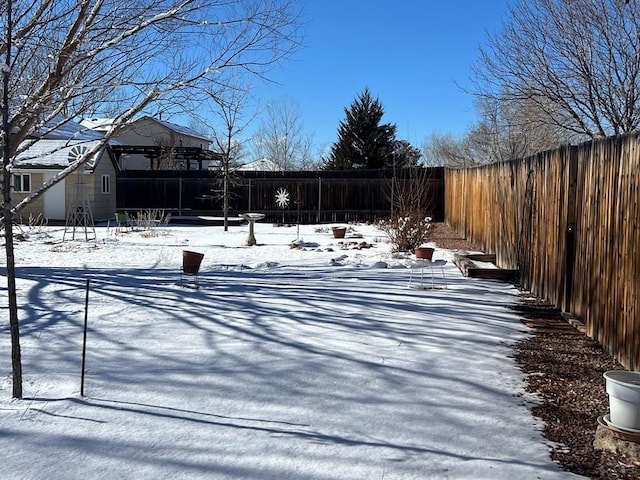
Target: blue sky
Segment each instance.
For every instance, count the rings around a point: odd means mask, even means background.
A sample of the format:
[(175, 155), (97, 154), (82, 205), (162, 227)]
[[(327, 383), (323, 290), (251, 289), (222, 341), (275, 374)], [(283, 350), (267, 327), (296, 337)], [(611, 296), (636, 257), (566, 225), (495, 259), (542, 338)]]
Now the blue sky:
[(461, 89), (469, 86), (470, 67), (477, 58), (478, 46), (485, 43), (487, 34), (499, 30), (508, 0), (467, 0), (447, 1), (425, 0), (306, 0), (304, 6), (307, 23), (304, 47), (285, 64), (268, 75), (279, 85), (256, 85), (256, 95), (264, 102), (283, 97), (291, 98), (300, 107), (305, 131), (312, 134), (317, 145), (330, 145), (337, 140), (338, 123), (344, 118), (344, 111), (367, 86), (380, 100), (385, 110), (383, 121), (397, 124), (397, 137), (408, 140), (418, 148), (432, 132), (461, 135), (475, 119), (472, 97)]

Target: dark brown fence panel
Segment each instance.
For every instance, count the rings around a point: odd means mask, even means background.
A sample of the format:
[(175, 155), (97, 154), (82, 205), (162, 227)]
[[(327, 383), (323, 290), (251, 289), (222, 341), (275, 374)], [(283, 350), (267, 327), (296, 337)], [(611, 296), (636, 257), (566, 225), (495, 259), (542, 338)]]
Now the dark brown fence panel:
[[(363, 171), (321, 172), (240, 172), (233, 176), (230, 183), (229, 216), (254, 211), (266, 214), (266, 221), (290, 223), (319, 223), (365, 221), (375, 221), (391, 215), (391, 185), (395, 178), (398, 183), (399, 173), (392, 170), (367, 170)], [(141, 171), (125, 171), (120, 174), (117, 181), (118, 209), (132, 211), (149, 208), (162, 208), (176, 215), (198, 215), (223, 216), (222, 179), (215, 172)], [(440, 221), (444, 218), (443, 191), (443, 169), (429, 169), (428, 193), (425, 206), (430, 208), (433, 219)], [(281, 208), (276, 202), (276, 194), (281, 188), (289, 193), (289, 204)]]
[(488, 253), (495, 253), (499, 267), (519, 269), (521, 287), (571, 313), (585, 322), (588, 334), (598, 341), (624, 365), (631, 369), (640, 369), (640, 326), (638, 318), (640, 303), (639, 203), (640, 139), (634, 134), (591, 142), (575, 147), (564, 147), (521, 160), (462, 170), (448, 170), (445, 175), (445, 219), (464, 236), (472, 240)]

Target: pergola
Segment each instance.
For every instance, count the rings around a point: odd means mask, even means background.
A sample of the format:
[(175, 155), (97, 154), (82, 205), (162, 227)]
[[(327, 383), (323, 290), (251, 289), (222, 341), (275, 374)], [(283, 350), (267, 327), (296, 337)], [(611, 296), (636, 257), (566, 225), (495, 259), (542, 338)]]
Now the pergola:
[(190, 147), (176, 146), (172, 147), (160, 146), (144, 146), (122, 145), (114, 145), (111, 148), (115, 155), (117, 162), (121, 165), (120, 159), (123, 154), (136, 154), (143, 155), (150, 159), (152, 170), (154, 162), (164, 157), (171, 157), (173, 160), (185, 162), (186, 170), (191, 170), (191, 163), (195, 160), (198, 164), (198, 170), (203, 170), (203, 162), (208, 161), (222, 161), (224, 156), (220, 153), (198, 147)]

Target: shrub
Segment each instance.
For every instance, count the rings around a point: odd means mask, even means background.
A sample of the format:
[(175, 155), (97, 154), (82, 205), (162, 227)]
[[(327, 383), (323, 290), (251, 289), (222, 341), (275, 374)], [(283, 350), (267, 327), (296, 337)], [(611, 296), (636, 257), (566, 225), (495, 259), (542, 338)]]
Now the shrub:
[(425, 215), (420, 211), (411, 211), (401, 214), (395, 215), (391, 219), (383, 220), (378, 223), (378, 227), (387, 234), (393, 246), (393, 252), (412, 251), (427, 240), (430, 226), (431, 218)]
[(135, 223), (136, 227), (144, 230), (141, 235), (146, 238), (149, 237), (155, 237), (159, 235), (158, 231), (156, 227), (164, 227), (170, 222), (170, 213), (165, 213), (164, 210), (152, 209), (147, 209), (147, 210), (138, 212)]
[(152, 209), (148, 209), (143, 211), (138, 211), (135, 223), (137, 227), (141, 228), (144, 230), (154, 230), (155, 227), (160, 226), (165, 226), (169, 223), (170, 219), (170, 213), (165, 214), (164, 210)]

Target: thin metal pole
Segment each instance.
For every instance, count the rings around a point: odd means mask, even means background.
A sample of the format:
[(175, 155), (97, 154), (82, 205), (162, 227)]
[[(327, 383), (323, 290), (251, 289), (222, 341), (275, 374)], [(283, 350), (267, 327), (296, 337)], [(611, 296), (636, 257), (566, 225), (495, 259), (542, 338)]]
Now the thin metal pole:
[(84, 397), (84, 380), (85, 376), (86, 354), (87, 333), (88, 315), (89, 287), (90, 281), (88, 278), (86, 281), (85, 310), (83, 338), (82, 359), (81, 376), (81, 380), (80, 395)]

